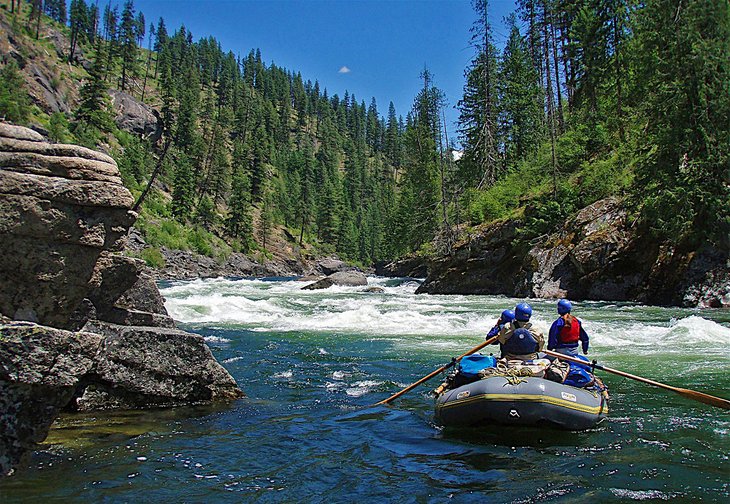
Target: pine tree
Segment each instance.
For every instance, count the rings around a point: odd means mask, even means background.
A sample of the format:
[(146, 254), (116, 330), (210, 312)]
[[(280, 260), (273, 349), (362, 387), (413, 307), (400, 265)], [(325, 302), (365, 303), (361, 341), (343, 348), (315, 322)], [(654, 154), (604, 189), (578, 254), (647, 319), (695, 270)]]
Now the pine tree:
[(644, 154), (637, 169), (636, 198), (643, 202), (643, 217), (658, 236), (676, 243), (689, 242), (695, 245), (708, 242), (727, 249), (730, 235), (730, 186), (728, 182), (728, 167), (730, 163), (730, 95), (727, 90), (730, 79), (730, 4), (726, 2), (689, 2), (680, 4), (665, 0), (649, 0), (638, 12), (634, 29), (637, 37), (636, 92), (646, 126), (642, 136)]
[(80, 102), (75, 114), (76, 121), (90, 125), (99, 130), (104, 131), (109, 131), (112, 126), (112, 121), (109, 109), (109, 98), (107, 92), (107, 87), (104, 77), (106, 71), (105, 64), (107, 57), (104, 44), (99, 40), (96, 47), (96, 53), (95, 58), (89, 71), (89, 78), (83, 85), (80, 90)]
[(527, 44), (516, 25), (516, 21), (513, 16), (509, 21), (510, 25), (510, 35), (504, 49), (500, 64), (498, 87), (498, 94), (500, 106), (499, 120), (500, 128), (500, 136), (503, 140), (506, 164), (509, 166), (536, 151), (543, 138), (543, 98), (538, 81), (539, 77), (531, 62)]
[(8, 62), (0, 69), (0, 116), (6, 120), (17, 123), (24, 124), (28, 121), (31, 109), (30, 103), (23, 78), (14, 59), (10, 58)]
[(253, 224), (251, 212), (250, 197), (250, 183), (243, 169), (237, 168), (233, 176), (231, 191), (231, 196), (229, 200), (229, 216), (226, 220), (226, 226), (227, 232), (231, 237), (239, 239), (241, 243), (243, 252), (247, 252), (250, 248), (253, 240)]
[(491, 27), (488, 18), (488, 0), (475, 0), (474, 7), (478, 17), (472, 28), (472, 44), (477, 53), (466, 73), (466, 81), (463, 98), (458, 104), (460, 112), (459, 129), (465, 153), (461, 163), (461, 178), (470, 186), (491, 186), (499, 176), (498, 132), (497, 128), (496, 51), (492, 41)]
[(192, 164), (188, 156), (184, 153), (180, 152), (177, 156), (173, 156), (175, 160), (174, 164), (175, 168), (172, 181), (173, 191), (171, 205), (171, 211), (173, 216), (180, 221), (184, 223), (191, 217), (194, 206), (195, 188), (195, 183)]
[(259, 240), (260, 238), (262, 248), (266, 251), (270, 236), (275, 226), (274, 201), (271, 188), (267, 185), (263, 193), (259, 223)]
[(68, 61), (72, 63), (77, 45), (79, 41), (79, 37), (85, 34), (88, 21), (86, 4), (84, 0), (72, 0), (70, 8), (70, 26), (71, 32), (70, 41), (69, 56)]
[(123, 92), (126, 90), (130, 80), (135, 77), (138, 71), (137, 66), (137, 24), (134, 16), (135, 12), (132, 0), (127, 0), (124, 5), (119, 30), (119, 38), (118, 40), (122, 63), (121, 70), (120, 88)]

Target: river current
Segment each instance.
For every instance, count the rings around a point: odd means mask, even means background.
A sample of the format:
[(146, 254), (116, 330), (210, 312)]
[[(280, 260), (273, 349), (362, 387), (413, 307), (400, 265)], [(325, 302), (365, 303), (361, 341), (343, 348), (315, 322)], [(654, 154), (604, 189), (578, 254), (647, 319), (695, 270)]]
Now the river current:
[[(89, 415), (63, 415), (42, 447), (16, 475), (0, 484), (0, 502), (466, 502), (567, 502), (686, 501), (727, 502), (730, 497), (730, 413), (667, 391), (598, 371), (611, 391), (609, 418), (592, 430), (575, 433), (547, 429), (494, 427), (446, 431), (434, 423), (431, 390), (439, 384), (438, 377), (394, 401), (391, 406), (371, 406), (483, 341), (501, 310), (522, 300), (495, 296), (462, 296), (414, 295), (418, 283), (409, 279), (369, 278), (370, 284), (384, 288), (382, 293), (366, 293), (360, 288), (335, 287), (318, 291), (301, 291), (303, 283), (290, 279), (250, 280), (213, 279), (162, 284), (168, 310), (183, 328), (203, 335), (217, 358), (249, 396), (229, 405)], [(574, 303), (574, 314), (581, 318), (591, 338), (590, 356), (607, 366), (672, 385), (730, 398), (730, 312), (718, 310), (695, 310), (593, 302)], [(531, 300), (535, 320), (546, 329), (555, 317), (555, 301)]]

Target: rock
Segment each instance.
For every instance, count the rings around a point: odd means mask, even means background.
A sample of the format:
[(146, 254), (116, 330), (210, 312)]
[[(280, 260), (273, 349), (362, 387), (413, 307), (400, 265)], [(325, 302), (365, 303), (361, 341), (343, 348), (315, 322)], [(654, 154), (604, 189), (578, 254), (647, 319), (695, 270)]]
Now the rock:
[(508, 221), (495, 223), (484, 227), (467, 241), (456, 247), (451, 255), (431, 262), (429, 266), (429, 275), (416, 291), (417, 293), (448, 294), (499, 294), (511, 296), (521, 289), (519, 272), (530, 248), (523, 246), (514, 247), (513, 243), (516, 238), (517, 223)]
[(51, 113), (56, 112), (69, 112), (69, 108), (62, 96), (60, 91), (53, 85), (57, 80), (47, 74), (45, 70), (35, 63), (31, 63), (25, 68), (37, 85), (29, 93), (39, 107)]
[(372, 293), (383, 293), (386, 291), (381, 287), (376, 286), (372, 286), (364, 289), (363, 292)]
[[(134, 200), (122, 184), (115, 162), (108, 156), (79, 146), (48, 144), (32, 131), (0, 122), (0, 265), (0, 331), (0, 474), (8, 474), (16, 467), (23, 453), (44, 439), (52, 420), (61, 408), (82, 409), (168, 406), (240, 397), (242, 393), (231, 376), (216, 362), (202, 337), (175, 329), (153, 278), (146, 274), (143, 261), (118, 254), (137, 215), (129, 210)], [(11, 318), (39, 323), (8, 323)], [(81, 332), (66, 331), (83, 327)]]
[(400, 277), (423, 278), (427, 277), (428, 273), (428, 262), (426, 258), (420, 257), (411, 257), (388, 263), (382, 262), (376, 263), (375, 268), (375, 274), (379, 276), (394, 277)]
[(96, 409), (170, 406), (241, 397), (242, 393), (231, 376), (215, 360), (201, 336), (177, 330), (148, 327), (125, 327), (99, 322), (87, 325), (94, 332), (72, 332), (23, 322), (0, 325), (0, 426), (0, 475), (10, 474), (21, 461), (24, 454), (44, 440), (55, 417), (63, 409), (86, 411)]
[(70, 332), (37, 326), (29, 323), (14, 323), (0, 326), (0, 436), (0, 475), (10, 475), (21, 461), (25, 453), (35, 448), (36, 444), (44, 440), (52, 423), (59, 411), (70, 402), (82, 377), (92, 369), (102, 337), (96, 334)]
[(174, 250), (161, 247), (160, 251), (165, 261), (165, 267), (152, 272), (159, 279), (182, 279), (189, 280), (199, 278), (232, 277), (283, 277), (298, 276), (302, 274), (304, 267), (295, 259), (283, 260), (268, 260), (263, 265), (241, 253), (233, 253), (223, 262), (188, 251), (180, 250)]
[(78, 146), (44, 143), (34, 131), (0, 122), (0, 250), (3, 260), (0, 264), (0, 312), (12, 317), (25, 319), (56, 327), (66, 328), (72, 316), (82, 305), (102, 252), (120, 249), (126, 230), (136, 217), (130, 210), (133, 198), (123, 185), (114, 161), (106, 155)]
[(330, 275), (337, 272), (351, 270), (353, 268), (344, 262), (338, 259), (332, 258), (326, 258), (317, 262), (316, 269), (320, 271), (325, 275)]
[(116, 90), (109, 90), (115, 115), (115, 123), (121, 129), (146, 138), (151, 138), (153, 142), (160, 138), (161, 133), (158, 118), (155, 110), (128, 94), (124, 92)]
[(132, 227), (127, 235), (127, 239), (125, 249), (131, 252), (135, 253), (139, 253), (147, 247), (146, 241), (144, 239), (143, 235), (134, 227)]
[(306, 286), (302, 287), (302, 290), (314, 290), (325, 289), (330, 287), (334, 285), (333, 280), (327, 277), (324, 278)]
[(228, 400), (243, 397), (242, 393), (229, 373), (216, 361), (202, 336), (170, 328), (148, 327), (128, 327), (102, 322), (90, 322), (86, 328), (104, 336), (92, 370), (93, 374), (83, 384), (83, 390), (77, 390), (73, 407), (81, 411), (115, 408), (142, 408), (191, 404), (223, 399)]
[(367, 278), (363, 273), (356, 271), (345, 271), (343, 272), (336, 272), (312, 284), (303, 287), (302, 290), (314, 290), (323, 289), (333, 286), (331, 285), (348, 286), (360, 286), (367, 285)]
[(516, 230), (520, 223), (512, 221), (487, 225), (468, 240), (458, 245), (451, 256), (433, 261), (430, 266), (430, 275), (416, 292), (423, 293), (499, 294), (521, 297), (588, 299), (614, 301), (636, 301), (649, 304), (693, 306), (727, 306), (722, 297), (730, 290), (730, 262), (727, 249), (705, 246), (697, 250), (682, 250), (672, 243), (657, 243), (645, 230), (631, 224), (620, 200), (608, 197), (582, 209), (560, 229), (536, 243), (529, 244), (519, 239)]

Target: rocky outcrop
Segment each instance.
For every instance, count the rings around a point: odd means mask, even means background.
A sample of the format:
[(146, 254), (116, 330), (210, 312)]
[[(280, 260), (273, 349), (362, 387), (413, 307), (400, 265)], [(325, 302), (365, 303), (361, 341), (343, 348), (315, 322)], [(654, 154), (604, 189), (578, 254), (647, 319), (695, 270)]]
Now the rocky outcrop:
[(177, 330), (152, 277), (145, 273), (144, 262), (118, 254), (136, 216), (130, 209), (133, 203), (132, 195), (123, 187), (115, 162), (109, 156), (77, 146), (49, 144), (33, 131), (0, 122), (0, 270), (0, 417), (0, 475), (10, 473), (25, 452), (44, 439), (51, 423), (60, 409), (80, 410), (169, 406), (243, 396), (232, 377), (217, 363), (201, 336)]
[(517, 232), (518, 222), (512, 221), (493, 224), (485, 227), (456, 248), (452, 256), (433, 261), (429, 266), (430, 274), (418, 291), (427, 293), (494, 294), (523, 297), (589, 299), (593, 300), (636, 301), (650, 304), (692, 306), (730, 306), (730, 262), (727, 251), (705, 246), (699, 250), (683, 250), (672, 243), (659, 243), (630, 222), (620, 200), (608, 198), (584, 208), (558, 231), (531, 244), (519, 239)]
[(343, 286), (367, 286), (367, 278), (364, 273), (357, 271), (341, 271), (332, 274), (311, 284), (304, 286), (301, 290), (315, 290), (328, 288), (334, 285)]
[(45, 143), (40, 135), (28, 129), (0, 123), (0, 256), (4, 258), (0, 263), (0, 312), (17, 319), (28, 320), (55, 327), (70, 328), (71, 315), (79, 308), (104, 264), (99, 261), (103, 251), (120, 251), (125, 233), (136, 217), (130, 210), (133, 203), (132, 196), (122, 183), (114, 160), (103, 154), (78, 146)]
[(270, 277), (297, 276), (303, 274), (305, 265), (293, 259), (285, 260), (268, 260), (262, 264), (241, 253), (232, 253), (228, 258), (221, 262), (210, 257), (183, 250), (174, 250), (161, 247), (160, 251), (165, 263), (164, 268), (151, 272), (159, 279), (167, 279), (190, 280), (200, 278), (231, 277)]
[(421, 286), (417, 289), (416, 293), (449, 294), (493, 294), (514, 295), (519, 281), (518, 274), (530, 248), (522, 246), (512, 246), (516, 238), (517, 223), (510, 221), (496, 223), (483, 228), (464, 243), (456, 247), (452, 255), (428, 263), (429, 275)]
[(379, 276), (394, 277), (401, 277), (424, 278), (428, 276), (428, 261), (423, 257), (410, 257), (391, 262), (380, 262), (375, 264), (375, 274)]
[(112, 89), (109, 93), (111, 98), (112, 107), (115, 113), (115, 124), (121, 129), (146, 138), (150, 138), (153, 142), (158, 140), (161, 134), (158, 118), (154, 109), (136, 99), (127, 93)]
[(87, 333), (76, 333), (40, 326), (30, 323), (15, 323), (8, 325), (0, 325), (0, 476), (12, 473), (24, 454), (45, 439), (51, 424), (61, 409), (71, 401), (80, 379), (92, 369), (103, 336)]

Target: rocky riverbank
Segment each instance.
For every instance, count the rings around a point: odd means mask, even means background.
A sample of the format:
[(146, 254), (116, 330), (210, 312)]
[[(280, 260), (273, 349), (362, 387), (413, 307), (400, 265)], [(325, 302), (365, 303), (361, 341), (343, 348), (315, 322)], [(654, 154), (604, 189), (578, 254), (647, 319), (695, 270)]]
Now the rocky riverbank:
[(230, 374), (216, 361), (201, 336), (177, 330), (152, 279), (141, 261), (121, 254), (136, 215), (131, 209), (133, 198), (122, 183), (115, 161), (104, 154), (73, 145), (50, 144), (32, 130), (0, 122), (0, 257), (0, 315), (0, 475), (12, 474), (24, 455), (46, 437), (49, 427), (60, 411), (170, 406), (236, 398), (243, 395)]
[(583, 209), (557, 232), (528, 243), (520, 239), (517, 232), (519, 221), (500, 222), (483, 227), (455, 248), (453, 255), (430, 261), (428, 265), (428, 277), (417, 292), (436, 294), (500, 294), (519, 297), (553, 298), (564, 297), (581, 300), (632, 301), (656, 305), (670, 305), (690, 307), (730, 307), (730, 258), (727, 251), (705, 245), (696, 250), (684, 250), (671, 243), (659, 243), (632, 224), (621, 202), (613, 197), (595, 203)]

